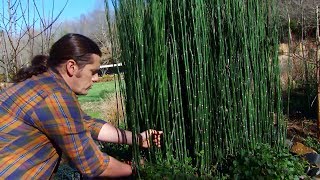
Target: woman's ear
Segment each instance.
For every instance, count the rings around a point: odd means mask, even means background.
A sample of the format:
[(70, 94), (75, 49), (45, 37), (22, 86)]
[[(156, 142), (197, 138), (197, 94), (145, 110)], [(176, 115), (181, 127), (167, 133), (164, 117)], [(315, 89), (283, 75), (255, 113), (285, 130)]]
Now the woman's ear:
[(77, 73), (78, 69), (77, 63), (72, 59), (69, 59), (66, 63), (66, 71), (68, 75), (68, 76), (72, 77), (73, 76)]

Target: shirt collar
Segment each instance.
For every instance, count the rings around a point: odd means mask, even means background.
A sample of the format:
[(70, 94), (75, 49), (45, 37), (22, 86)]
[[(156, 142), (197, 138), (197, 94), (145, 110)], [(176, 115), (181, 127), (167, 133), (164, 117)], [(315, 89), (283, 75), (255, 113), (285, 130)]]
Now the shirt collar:
[(49, 75), (56, 80), (58, 84), (62, 86), (64, 88), (71, 91), (73, 93), (74, 93), (67, 83), (65, 81), (59, 72), (54, 68), (49, 68), (48, 71)]

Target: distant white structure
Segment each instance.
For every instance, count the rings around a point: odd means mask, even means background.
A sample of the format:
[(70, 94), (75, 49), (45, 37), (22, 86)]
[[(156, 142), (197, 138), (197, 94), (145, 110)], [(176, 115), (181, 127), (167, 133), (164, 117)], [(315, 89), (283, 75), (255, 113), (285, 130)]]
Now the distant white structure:
[[(119, 64), (115, 64), (101, 65), (100, 68), (101, 76), (105, 75), (107, 72), (109, 68), (114, 69), (112, 68), (119, 67), (121, 70), (122, 64), (123, 63), (117, 63)], [(114, 72), (114, 70), (111, 70), (111, 72)]]
[(112, 67), (117, 67), (118, 65), (118, 67), (122, 66), (122, 63), (117, 63), (119, 64), (111, 64), (105, 65), (101, 65), (100, 68), (101, 69)]

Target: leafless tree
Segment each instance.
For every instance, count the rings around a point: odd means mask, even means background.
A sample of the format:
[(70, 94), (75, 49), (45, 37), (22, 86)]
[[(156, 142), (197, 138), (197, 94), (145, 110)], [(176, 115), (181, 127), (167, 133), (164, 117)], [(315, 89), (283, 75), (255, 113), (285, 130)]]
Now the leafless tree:
[(317, 136), (320, 141), (320, 97), (320, 62), (320, 37), (319, 24), (320, 26), (319, 19), (319, 6), (316, 6), (316, 27), (317, 25), (316, 32), (316, 65), (317, 83), (317, 103), (318, 107), (317, 118), (317, 125), (318, 131)]
[(111, 21), (107, 21), (106, 13), (105, 9), (98, 8), (86, 14), (82, 14), (79, 19), (70, 20), (61, 24), (59, 30), (60, 28), (60, 34), (62, 35), (70, 32), (83, 34), (93, 39), (98, 44), (101, 49), (103, 54), (102, 57), (102, 64), (117, 63), (119, 58), (119, 48), (113, 48), (119, 46), (111, 46), (112, 39), (116, 39), (116, 31), (115, 24)]
[[(292, 33), (293, 40), (302, 38), (301, 37), (301, 35), (304, 35), (305, 37), (310, 36), (315, 33), (316, 26), (315, 13), (315, 9), (317, 5), (320, 5), (320, 1), (318, 0), (279, 0), (278, 3), (279, 12), (280, 14), (280, 18), (282, 26), (287, 26), (288, 18), (288, 12), (291, 19), (290, 25), (292, 30), (293, 34)], [(286, 35), (285, 38), (286, 40)]]
[[(0, 65), (5, 76), (6, 81), (9, 82), (12, 75), (16, 73), (19, 68), (28, 62), (29, 58), (33, 56), (35, 52), (44, 54), (48, 51), (52, 38), (52, 26), (63, 11), (69, 0), (66, 0), (65, 6), (54, 16), (54, 1), (52, 1), (52, 7), (50, 13), (46, 16), (43, 5), (43, 0), (41, 5), (38, 4), (39, 1), (33, 0), (3, 0), (1, 6), (2, 7), (0, 15), (0, 31), (1, 29), (0, 37), (1, 41), (0, 46), (2, 50), (0, 56)], [(42, 7), (40, 11), (40, 7)], [(36, 49), (40, 47), (40, 49)]]
[[(287, 21), (288, 39), (287, 37), (288, 44), (287, 57), (288, 66), (287, 70), (289, 79), (288, 80), (289, 87), (294, 80), (299, 81), (299, 89), (304, 91), (304, 95), (306, 99), (304, 109), (309, 113), (313, 113), (312, 108), (314, 106), (318, 106), (317, 110), (318, 122), (318, 137), (320, 140), (320, 68), (320, 64), (319, 59), (320, 55), (319, 48), (320, 39), (319, 34), (319, 12), (320, 0), (280, 0), (280, 11), (282, 15), (282, 20)], [(283, 14), (282, 9), (287, 9), (285, 17)], [(317, 93), (316, 97), (311, 95)], [(289, 111), (289, 103), (288, 105), (288, 113)], [(288, 98), (288, 103), (291, 101)], [(290, 94), (290, 87), (288, 91)]]

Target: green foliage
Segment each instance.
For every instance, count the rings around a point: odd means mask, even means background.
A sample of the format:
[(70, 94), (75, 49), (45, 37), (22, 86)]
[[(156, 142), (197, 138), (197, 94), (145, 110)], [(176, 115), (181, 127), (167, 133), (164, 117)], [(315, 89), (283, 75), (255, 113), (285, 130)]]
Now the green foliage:
[(118, 144), (110, 143), (100, 142), (100, 147), (101, 151), (121, 161), (131, 161), (132, 157), (131, 147), (128, 145), (122, 144)]
[[(182, 164), (187, 164), (187, 157), (193, 157), (192, 165), (202, 174), (208, 173), (214, 160), (223, 158), (230, 154), (235, 154), (239, 149), (252, 148), (258, 143), (268, 143), (273, 142), (278, 146), (284, 142), (286, 128), (282, 118), (281, 105), (280, 73), (278, 59), (278, 15), (274, 0), (249, 1), (227, 0), (150, 0), (148, 1), (119, 1), (114, 9), (115, 13), (121, 51), (121, 60), (125, 65), (125, 72), (124, 77), (126, 86), (125, 91), (126, 114), (129, 127), (135, 134), (150, 128), (163, 130), (164, 134), (163, 139), (162, 154), (168, 154), (167, 158), (172, 156)], [(139, 160), (140, 150), (136, 142), (133, 147), (134, 160)], [(150, 149), (151, 160), (159, 158), (154, 149)], [(278, 124), (274, 129), (274, 122)]]
[(300, 176), (306, 175), (304, 171), (307, 166), (305, 162), (301, 159), (290, 154), (287, 149), (281, 149), (277, 150), (269, 145), (265, 144), (259, 144), (253, 151), (244, 150), (240, 152), (239, 156), (235, 157), (229, 170), (232, 179), (299, 179)]
[(310, 136), (309, 136), (305, 139), (304, 144), (305, 145), (313, 149), (319, 153), (320, 151), (320, 144), (318, 140), (317, 139)]
[(141, 168), (139, 172), (141, 180), (142, 179), (201, 179), (196, 175), (197, 173), (197, 169), (193, 166), (191, 162), (191, 158), (188, 158), (186, 162), (187, 163), (184, 163), (176, 159), (172, 159), (171, 161), (166, 160), (160, 161), (162, 162), (153, 163), (145, 162), (143, 166)]
[(68, 164), (64, 163), (59, 165), (57, 173), (55, 174), (53, 179), (56, 180), (78, 180), (82, 179), (82, 176), (78, 171), (73, 168)]

